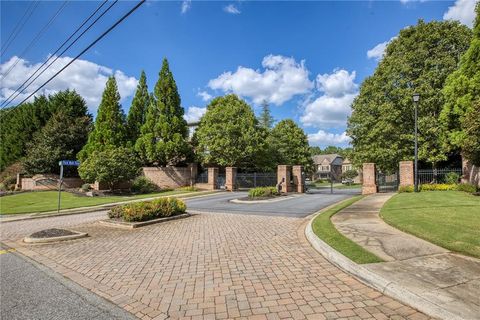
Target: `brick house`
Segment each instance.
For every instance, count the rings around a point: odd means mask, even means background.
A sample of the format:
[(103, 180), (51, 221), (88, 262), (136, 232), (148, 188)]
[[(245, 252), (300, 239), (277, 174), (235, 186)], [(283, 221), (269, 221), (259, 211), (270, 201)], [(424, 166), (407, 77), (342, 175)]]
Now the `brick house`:
[(326, 154), (324, 155), (317, 155), (313, 156), (313, 160), (315, 167), (314, 179), (329, 179), (332, 175), (333, 181), (341, 181), (343, 159), (340, 155), (336, 154)]
[(361, 169), (356, 168), (354, 167), (352, 162), (347, 158), (344, 161), (343, 159), (342, 168), (342, 173), (344, 173), (349, 170), (355, 170), (359, 173), (358, 174), (354, 179), (353, 177), (354, 183), (361, 183), (362, 178), (361, 175)]

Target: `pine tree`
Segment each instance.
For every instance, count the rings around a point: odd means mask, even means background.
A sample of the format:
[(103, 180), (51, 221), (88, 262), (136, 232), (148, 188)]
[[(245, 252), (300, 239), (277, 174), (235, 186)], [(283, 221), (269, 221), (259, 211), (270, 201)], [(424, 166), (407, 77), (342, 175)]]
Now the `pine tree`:
[(181, 106), (181, 102), (175, 81), (169, 67), (168, 60), (164, 58), (162, 67), (154, 91), (154, 98), (149, 105), (147, 112), (145, 124), (141, 127), (141, 135), (137, 141), (135, 148), (140, 155), (145, 164), (162, 166), (167, 165), (175, 165), (190, 160), (192, 153), (191, 146), (187, 143), (188, 131), (187, 124), (183, 117), (185, 111)]
[(262, 103), (261, 107), (262, 109), (259, 119), (260, 126), (268, 130), (272, 128), (274, 122), (274, 118), (271, 115), (271, 114), (268, 102), (265, 99)]
[(146, 81), (146, 76), (144, 71), (142, 71), (135, 95), (132, 102), (128, 115), (127, 120), (127, 130), (128, 138), (133, 146), (136, 142), (136, 141), (140, 135), (142, 125), (145, 123), (146, 113), (149, 104), (150, 96)]
[(469, 48), (461, 58), (459, 68), (448, 77), (443, 92), (445, 98), (445, 102), (440, 117), (444, 133), (442, 138), (445, 147), (447, 151), (458, 151), (461, 149), (471, 155), (471, 150), (465, 150), (465, 140), (469, 140), (468, 145), (473, 141), (468, 135), (468, 126), (475, 122), (471, 115), (478, 114), (478, 110), (473, 110), (479, 107), (475, 105), (480, 99), (480, 2), (476, 7), (476, 19), (474, 24), (473, 35)]
[(89, 134), (87, 143), (77, 156), (82, 162), (91, 154), (95, 151), (101, 151), (112, 148), (124, 146), (126, 143), (125, 116), (120, 104), (120, 94), (119, 94), (115, 78), (112, 75), (108, 80), (102, 96), (102, 100), (99, 107), (93, 131)]

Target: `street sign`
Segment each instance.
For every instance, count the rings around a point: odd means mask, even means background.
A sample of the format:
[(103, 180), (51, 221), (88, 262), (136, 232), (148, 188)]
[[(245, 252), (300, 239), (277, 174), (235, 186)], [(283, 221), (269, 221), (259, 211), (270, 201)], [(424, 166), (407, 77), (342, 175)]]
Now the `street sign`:
[(61, 165), (66, 166), (79, 166), (80, 164), (80, 162), (76, 160), (63, 160), (59, 161), (59, 163), (60, 166), (63, 166)]

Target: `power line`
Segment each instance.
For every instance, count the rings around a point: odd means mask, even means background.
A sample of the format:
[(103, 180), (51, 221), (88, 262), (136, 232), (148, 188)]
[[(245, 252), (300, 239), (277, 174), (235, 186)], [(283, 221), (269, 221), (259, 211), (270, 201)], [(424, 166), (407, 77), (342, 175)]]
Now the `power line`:
[(141, 6), (146, 0), (142, 0), (136, 5), (128, 12), (118, 20), (109, 28), (104, 32), (95, 40), (83, 50), (66, 65), (55, 74), (27, 97), (23, 100), (18, 105), (22, 104), (32, 97), (32, 96), (46, 85), (81, 56), (98, 42), (106, 35), (110, 32), (129, 16)]
[(5, 79), (11, 71), (17, 65), (20, 60), (20, 58), (25, 56), (25, 55), (46, 31), (57, 17), (64, 8), (68, 2), (68, 0), (63, 2), (63, 3), (53, 16), (50, 19), (47, 23), (37, 34), (34, 38), (24, 50), (20, 55), (21, 56), (17, 57), (15, 62), (6, 72), (3, 76), (3, 79)]
[[(31, 16), (38, 5), (40, 1), (35, 1), (37, 2), (31, 2), (24, 14), (21, 18), (17, 23), (12, 32), (6, 41), (0, 55), (3, 55), (21, 31), (25, 25), (28, 20)], [(24, 22), (25, 17), (27, 17), (25, 20)]]
[[(29, 78), (24, 81), (7, 99), (2, 102), (1, 106), (7, 105), (14, 100), (39, 78), (52, 64), (56, 61), (72, 46), (102, 17), (119, 1), (116, 0), (89, 25), (82, 33), (75, 38), (73, 42), (69, 45), (58, 55), (56, 55), (61, 48), (92, 18), (109, 0), (105, 0), (86, 20), (82, 23), (68, 39), (64, 41), (60, 47), (51, 55), (48, 58), (45, 62), (35, 70), (35, 72), (30, 75)], [(25, 87), (25, 84), (49, 61), (54, 57), (56, 58), (47, 66), (29, 83)]]

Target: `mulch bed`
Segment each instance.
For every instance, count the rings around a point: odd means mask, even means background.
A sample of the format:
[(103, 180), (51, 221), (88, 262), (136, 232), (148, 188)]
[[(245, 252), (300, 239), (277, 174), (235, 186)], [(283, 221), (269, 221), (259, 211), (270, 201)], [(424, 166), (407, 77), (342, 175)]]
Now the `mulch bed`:
[(73, 232), (68, 230), (63, 229), (51, 228), (53, 229), (48, 229), (37, 232), (29, 236), (32, 238), (47, 238), (65, 236), (73, 235), (77, 234)]

